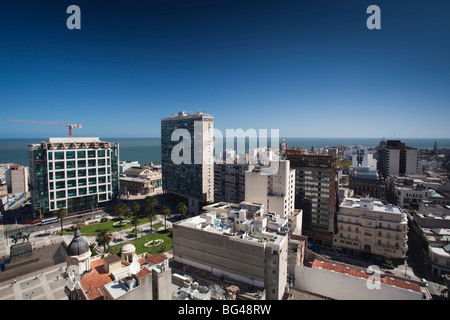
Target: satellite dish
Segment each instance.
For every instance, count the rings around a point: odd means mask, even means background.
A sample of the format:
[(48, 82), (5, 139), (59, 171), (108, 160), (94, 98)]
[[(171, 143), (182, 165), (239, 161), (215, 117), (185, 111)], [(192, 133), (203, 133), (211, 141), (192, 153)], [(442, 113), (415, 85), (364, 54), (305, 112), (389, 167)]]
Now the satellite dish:
[(135, 275), (136, 274), (140, 271), (140, 266), (139, 262), (135, 261), (131, 263), (129, 269), (131, 274)]

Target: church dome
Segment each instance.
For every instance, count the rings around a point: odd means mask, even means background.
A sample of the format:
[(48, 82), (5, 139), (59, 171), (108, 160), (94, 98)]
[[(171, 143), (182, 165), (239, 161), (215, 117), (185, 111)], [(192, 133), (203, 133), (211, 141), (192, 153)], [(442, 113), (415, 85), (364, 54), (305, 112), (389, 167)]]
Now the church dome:
[(78, 256), (86, 253), (90, 251), (88, 242), (82, 237), (81, 232), (77, 229), (74, 236), (73, 240), (70, 243), (67, 248), (67, 252), (69, 256)]

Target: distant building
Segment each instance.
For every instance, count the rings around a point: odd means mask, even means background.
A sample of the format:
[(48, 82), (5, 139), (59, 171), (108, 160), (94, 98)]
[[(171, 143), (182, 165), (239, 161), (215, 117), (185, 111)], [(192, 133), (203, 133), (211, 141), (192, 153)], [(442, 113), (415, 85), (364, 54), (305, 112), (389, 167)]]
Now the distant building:
[(272, 214), (266, 215), (264, 211), (264, 205), (245, 202), (239, 204), (215, 203), (203, 208), (207, 211), (201, 215), (173, 223), (174, 261), (210, 272), (217, 277), (223, 276), (261, 288), (265, 291), (267, 300), (278, 300), (283, 297), (287, 282), (288, 228), (288, 219)]
[(137, 195), (146, 195), (155, 193), (157, 191), (162, 189), (162, 176), (161, 172), (157, 171), (152, 168), (148, 166), (132, 166), (127, 168), (120, 177), (120, 194)]
[(269, 175), (262, 174), (260, 166), (256, 166), (253, 170), (245, 172), (245, 201), (264, 204), (265, 207), (268, 212), (273, 212), (283, 217), (287, 217), (294, 212), (295, 206), (295, 170), (290, 168), (290, 164), (289, 160), (279, 160), (277, 173)]
[(64, 207), (69, 213), (92, 209), (104, 206), (117, 197), (119, 190), (119, 179), (118, 168), (119, 144), (102, 141), (98, 138), (50, 138), (46, 141), (43, 141), (39, 144), (30, 144), (28, 148), (30, 167), (31, 201), (34, 208), (41, 218), (48, 214)]
[(373, 158), (373, 154), (366, 153), (363, 157), (362, 163), (358, 163), (356, 155), (353, 155), (352, 165), (349, 169), (349, 188), (353, 190), (356, 195), (371, 197), (379, 199), (385, 199), (386, 193), (385, 191), (386, 187), (385, 182), (382, 176), (378, 174), (377, 169), (377, 161)]
[(406, 174), (413, 174), (417, 173), (418, 169), (418, 150), (407, 146), (399, 140), (388, 140), (385, 146), (379, 150), (378, 157), (378, 168), (381, 174), (386, 178), (389, 176), (403, 176)]
[(337, 233), (333, 242), (333, 247), (344, 249), (360, 253), (365, 253), (370, 254), (376, 258), (401, 262), (405, 258), (408, 247), (407, 242), (408, 237), (407, 216), (399, 207), (395, 207), (391, 205), (384, 205), (379, 201), (375, 201), (371, 199), (346, 198), (341, 202), (337, 216)]
[[(206, 204), (214, 201), (214, 171), (213, 148), (213, 116), (199, 112), (195, 113), (190, 113), (180, 112), (180, 113), (167, 117), (161, 120), (161, 132), (162, 182), (164, 191), (176, 195), (186, 198), (190, 214), (198, 214), (202, 205)], [(174, 162), (173, 157), (177, 157), (178, 162)], [(174, 139), (173, 134), (180, 134)]]
[(419, 241), (422, 251), (427, 253), (427, 266), (431, 269), (427, 270), (434, 275), (440, 277), (441, 275), (450, 274), (450, 205), (441, 205), (435, 204), (430, 201), (421, 201), (417, 210), (410, 210), (409, 224), (410, 230), (416, 234)]
[(8, 187), (8, 193), (13, 194), (23, 194), (27, 195), (28, 191), (29, 176), (28, 167), (24, 167), (15, 164), (10, 166), (5, 175), (6, 177), (6, 183)]
[(333, 237), (335, 230), (335, 225), (336, 213), (338, 206), (338, 175), (339, 169), (337, 157), (327, 155), (305, 154), (303, 150), (289, 148), (286, 150), (287, 158), (290, 162), (290, 168), (295, 169), (295, 207), (303, 210), (303, 220), (302, 231), (311, 241), (328, 245), (332, 245)]
[(245, 163), (226, 163), (226, 161), (220, 162), (216, 161), (214, 165), (214, 198), (216, 202), (224, 202), (239, 203), (245, 200), (245, 176), (247, 171), (251, 171), (256, 165)]

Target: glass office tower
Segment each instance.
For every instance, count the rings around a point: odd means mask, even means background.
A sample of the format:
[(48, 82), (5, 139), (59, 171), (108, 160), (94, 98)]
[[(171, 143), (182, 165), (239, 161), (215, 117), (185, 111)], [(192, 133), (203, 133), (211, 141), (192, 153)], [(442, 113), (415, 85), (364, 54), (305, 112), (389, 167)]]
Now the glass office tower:
[(110, 201), (117, 197), (119, 189), (119, 176), (118, 172), (119, 150), (119, 143), (111, 143), (102, 141), (98, 138), (50, 138), (46, 141), (42, 141), (40, 144), (32, 144), (28, 146), (30, 169), (31, 199), (33, 207), (40, 218), (51, 215), (51, 212), (64, 207), (68, 213), (78, 212), (105, 206)]

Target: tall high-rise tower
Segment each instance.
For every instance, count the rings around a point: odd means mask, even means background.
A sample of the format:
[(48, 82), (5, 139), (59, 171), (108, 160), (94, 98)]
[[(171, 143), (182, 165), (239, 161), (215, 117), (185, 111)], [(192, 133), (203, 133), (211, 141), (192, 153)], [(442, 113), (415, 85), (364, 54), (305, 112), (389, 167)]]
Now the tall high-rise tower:
[(213, 116), (199, 112), (195, 113), (191, 113), (179, 112), (178, 114), (172, 115), (161, 120), (161, 148), (162, 180), (163, 190), (170, 193), (186, 198), (188, 202), (189, 213), (194, 214), (198, 214), (203, 204), (213, 202), (214, 200), (214, 164), (213, 153), (214, 149), (213, 130)]

